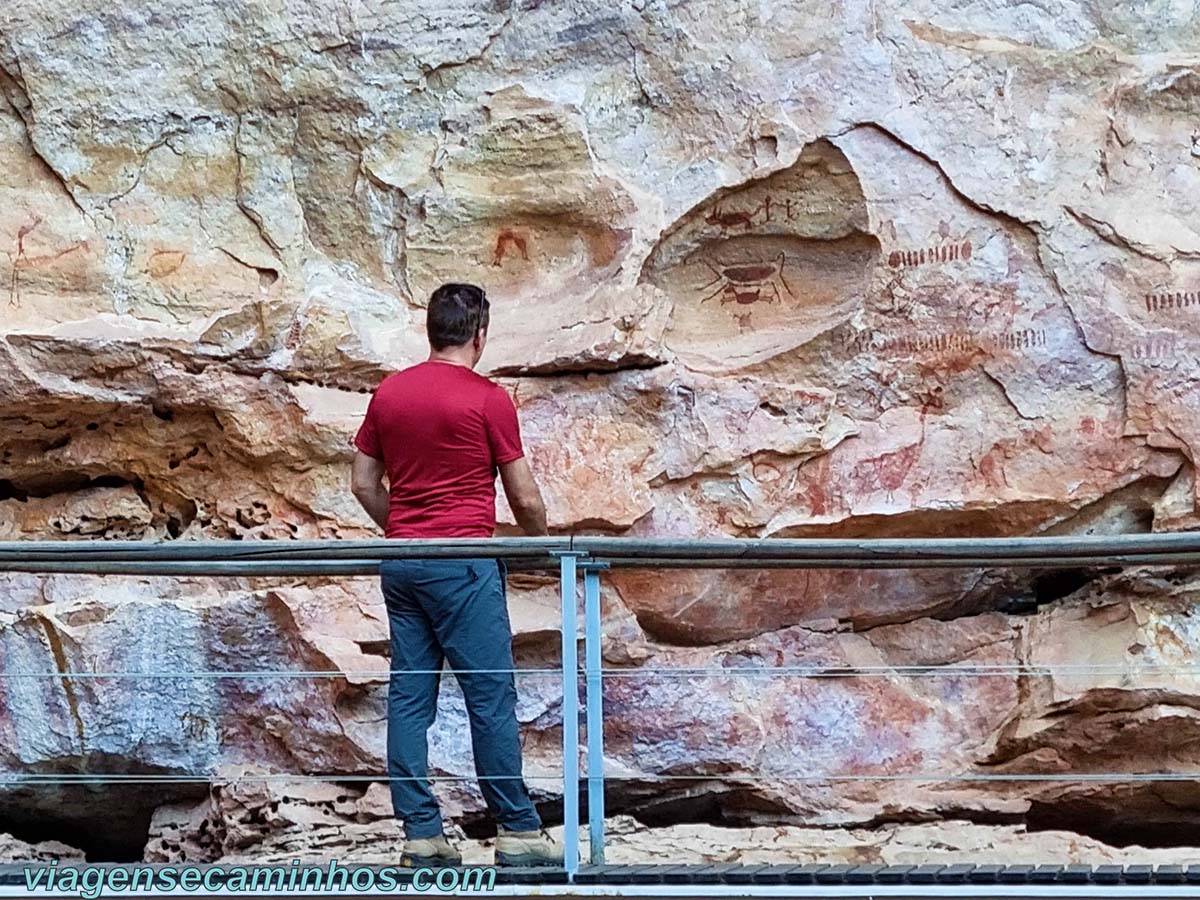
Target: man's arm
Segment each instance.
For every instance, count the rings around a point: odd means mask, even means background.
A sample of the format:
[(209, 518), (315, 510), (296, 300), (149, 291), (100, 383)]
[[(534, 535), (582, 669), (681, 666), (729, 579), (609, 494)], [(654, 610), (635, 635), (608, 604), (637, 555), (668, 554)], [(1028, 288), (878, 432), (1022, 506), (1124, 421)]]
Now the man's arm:
[(498, 465), (505, 494), (518, 523), (528, 536), (543, 536), (548, 534), (545, 506), (540, 491), (525, 456), (517, 459)]
[(383, 482), (385, 469), (383, 461), (370, 456), (360, 450), (355, 453), (352, 466), (351, 481), (351, 490), (363, 508), (381, 529), (386, 529), (389, 506), (389, 493)]

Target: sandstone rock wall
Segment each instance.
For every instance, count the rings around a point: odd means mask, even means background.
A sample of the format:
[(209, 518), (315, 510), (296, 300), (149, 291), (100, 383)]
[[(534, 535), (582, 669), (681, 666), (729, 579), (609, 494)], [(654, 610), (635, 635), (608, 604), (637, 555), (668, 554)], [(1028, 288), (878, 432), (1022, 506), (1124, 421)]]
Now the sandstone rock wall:
[[(875, 0), (828, 3), (470, 0), (440, 3), (15, 0), (0, 16), (0, 539), (273, 539), (368, 536), (373, 531), (345, 488), (349, 438), (380, 376), (423, 357), (422, 306), (431, 288), (450, 277), (486, 285), (495, 320), (485, 368), (512, 391), (556, 531), (654, 536), (993, 535), (1195, 528), (1200, 397), (1200, 15), (1182, 0), (1123, 5), (1060, 0), (1039, 7)], [(627, 673), (608, 686), (614, 806), (649, 821), (791, 821), (849, 828), (936, 818), (1073, 828), (1116, 843), (1194, 843), (1198, 783), (990, 782), (982, 774), (1195, 772), (1194, 583), (1185, 573), (622, 573), (605, 584), (606, 657)], [(0, 754), (5, 772), (378, 774), (381, 770), (386, 625), (371, 583), (4, 577), (0, 594), (0, 666), (8, 673), (305, 669), (336, 673), (315, 679), (4, 679), (0, 684)], [(194, 785), (114, 786), (101, 792), (120, 812), (100, 835), (94, 793), (42, 785), (5, 789), (0, 824), (32, 841), (48, 826), (97, 854), (127, 853), (145, 841), (154, 811), (203, 799)], [(560, 707), (552, 677), (521, 677), (530, 771), (542, 797), (554, 799)], [(512, 583), (522, 666), (556, 666), (552, 586), (528, 575)], [(446, 776), (469, 774), (460, 702), (448, 687), (433, 755)], [(775, 664), (851, 668), (857, 677), (804, 680), (733, 671)], [(904, 667), (968, 663), (1002, 667), (989, 677), (918, 676)], [(914, 782), (795, 782), (796, 774), (934, 775)], [(480, 809), (473, 787), (448, 782), (446, 799), (469, 825)], [(1098, 664), (1075, 677), (1020, 674), (1021, 664)], [(659, 668), (727, 666), (719, 679), (662, 677)]]

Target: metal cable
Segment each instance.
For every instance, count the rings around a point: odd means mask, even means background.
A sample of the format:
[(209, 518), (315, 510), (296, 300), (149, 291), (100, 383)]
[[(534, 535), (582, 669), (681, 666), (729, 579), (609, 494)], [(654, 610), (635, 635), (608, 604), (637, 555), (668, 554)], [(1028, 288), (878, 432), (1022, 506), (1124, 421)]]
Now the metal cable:
[(551, 675), (561, 677), (562, 669), (518, 668), (514, 669), (476, 669), (468, 670), (440, 669), (361, 671), (322, 670), (312, 671), (272, 670), (223, 670), (180, 672), (154, 671), (147, 672), (113, 671), (108, 672), (74, 671), (29, 673), (25, 672), (0, 672), (0, 679), (46, 678), (53, 679), (75, 678), (82, 679), (131, 679), (146, 680), (163, 679), (167, 680), (180, 679), (293, 678), (308, 678), (387, 677), (393, 674), (420, 675), (468, 675), (477, 674)]
[[(604, 774), (605, 781), (795, 783), (897, 782), (944, 783), (1002, 782), (1007, 783), (1113, 783), (1200, 782), (1200, 772), (1188, 773), (1157, 773), (961, 774), (916, 773), (906, 774), (795, 774), (765, 775), (734, 773), (698, 775), (666, 775), (651, 773)], [(0, 784), (10, 785), (119, 783), (126, 784), (222, 784), (291, 782), (459, 782), (525, 780), (562, 782), (562, 775), (440, 776), (416, 777), (409, 776), (278, 773), (232, 777), (217, 775), (158, 775), (86, 774), (0, 773)], [(579, 778), (581, 782), (587, 779), (586, 773)]]
[[(1121, 676), (1156, 675), (1200, 676), (1200, 666), (1154, 665), (1127, 667), (1110, 664), (1049, 664), (847, 666), (709, 667), (679, 668), (672, 667), (602, 668), (598, 674), (607, 679), (726, 677), (793, 677), (817, 679), (905, 676), (920, 677), (1003, 677), (1020, 676), (1051, 677), (1057, 674)], [(395, 674), (422, 675), (512, 674), (523, 676), (562, 676), (561, 668), (463, 669), (442, 669), (345, 671), (339, 670), (208, 670), (170, 672), (166, 671), (110, 671), (0, 672), (0, 679), (129, 679), (144, 680), (268, 678), (385, 678)], [(575, 674), (582, 678), (591, 673), (580, 667)]]
[(826, 783), (849, 782), (1051, 782), (1071, 783), (1096, 782), (1102, 783), (1185, 782), (1200, 781), (1200, 772), (1190, 773), (1132, 773), (1018, 774), (949, 774), (923, 773), (888, 775), (881, 774), (781, 775), (733, 774), (719, 775), (657, 775), (649, 773), (621, 774), (604, 773), (605, 780), (689, 781), (723, 781), (764, 783), (781, 782)]
[(604, 678), (635, 678), (646, 676), (669, 678), (686, 678), (707, 676), (724, 677), (773, 677), (778, 676), (822, 679), (831, 678), (886, 677), (899, 674), (922, 677), (988, 677), (1021, 675), (1048, 677), (1061, 673), (1076, 675), (1118, 675), (1177, 674), (1200, 675), (1200, 666), (1173, 666), (1169, 665), (1126, 667), (1109, 664), (983, 664), (967, 666), (943, 665), (850, 666), (712, 667), (680, 668), (602, 669), (600, 673)]

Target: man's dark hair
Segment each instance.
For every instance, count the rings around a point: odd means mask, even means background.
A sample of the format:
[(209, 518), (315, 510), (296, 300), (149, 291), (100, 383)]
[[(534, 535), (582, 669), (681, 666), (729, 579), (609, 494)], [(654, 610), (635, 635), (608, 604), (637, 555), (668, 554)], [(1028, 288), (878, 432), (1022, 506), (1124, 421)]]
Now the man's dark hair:
[(452, 346), (461, 346), (469, 343), (480, 329), (487, 329), (489, 322), (489, 303), (482, 288), (471, 284), (448, 283), (442, 285), (432, 293), (427, 312), (427, 332), (430, 345), (439, 351)]

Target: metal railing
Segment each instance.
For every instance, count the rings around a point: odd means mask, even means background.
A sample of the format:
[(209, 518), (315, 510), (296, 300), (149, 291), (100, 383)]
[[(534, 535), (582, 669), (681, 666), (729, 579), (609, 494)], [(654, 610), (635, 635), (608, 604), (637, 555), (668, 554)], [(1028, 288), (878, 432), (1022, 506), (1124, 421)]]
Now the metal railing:
[[(602, 666), (600, 576), (605, 569), (625, 567), (690, 568), (1067, 568), (1145, 565), (1200, 566), (1200, 532), (1144, 535), (939, 539), (659, 540), (592, 537), (266, 542), (0, 542), (0, 572), (165, 576), (342, 576), (375, 574), (386, 559), (503, 558), (511, 570), (558, 571), (560, 583), (562, 659), (560, 670), (512, 670), (560, 676), (562, 690), (563, 808), (566, 867), (571, 879), (579, 867), (580, 791), (579, 674), (584, 675), (589, 843), (592, 864), (605, 862), (605, 801), (603, 684), (606, 678), (627, 677), (631, 670), (605, 670)], [(938, 774), (763, 776), (768, 781), (1076, 781), (1200, 781), (1200, 772), (1135, 774)], [(341, 671), (286, 672), (108, 672), (0, 673), (0, 677), (100, 678), (273, 677), (340, 677)], [(1104, 666), (1049, 665), (1045, 666), (888, 666), (879, 673), (998, 675), (1107, 672)], [(821, 678), (872, 675), (861, 667), (795, 667), (719, 670), (721, 675), (790, 675)], [(98, 780), (96, 774), (56, 775), (18, 774), (20, 784)], [(388, 781), (389, 776), (272, 774), (261, 778)], [(748, 775), (646, 775), (620, 776), (664, 780), (747, 780)], [(581, 671), (578, 656), (578, 587), (583, 575), (584, 663)], [(634, 673), (681, 677), (708, 674), (708, 669), (635, 669)], [(157, 776), (116, 776), (102, 779), (126, 784)], [(162, 781), (189, 780), (187, 775), (164, 775)], [(475, 780), (475, 776), (452, 776), (430, 780)], [(1182, 667), (1158, 667), (1177, 673)], [(1185, 669), (1200, 675), (1199, 666)]]

